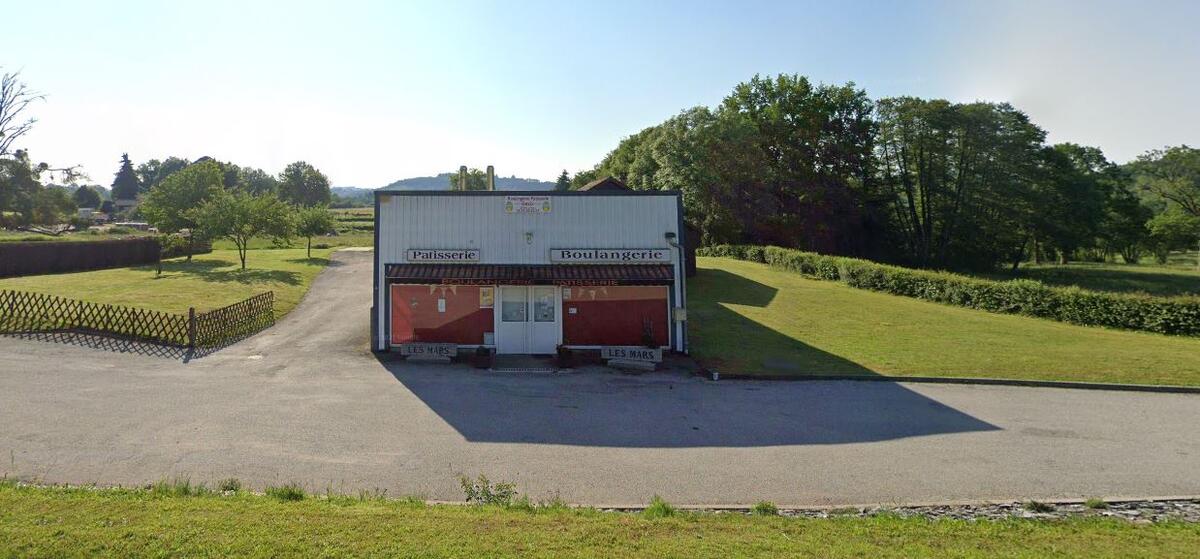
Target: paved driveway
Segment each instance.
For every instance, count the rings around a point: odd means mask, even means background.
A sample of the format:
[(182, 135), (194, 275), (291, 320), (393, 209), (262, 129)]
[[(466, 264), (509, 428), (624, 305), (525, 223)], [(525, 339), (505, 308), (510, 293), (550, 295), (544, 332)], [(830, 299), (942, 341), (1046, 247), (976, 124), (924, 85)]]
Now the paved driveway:
[(769, 500), (783, 505), (1200, 494), (1200, 396), (1074, 390), (865, 382), (713, 382), (667, 375), (635, 377), (595, 373), (554, 376), (491, 376), (465, 368), (380, 363), (367, 350), (371, 254), (342, 252), (316, 281), (304, 302), (273, 329), (215, 354), (185, 363), (160, 356), (87, 347), (88, 341), (69, 343), (0, 338), (0, 473), (49, 482), (137, 484), (180, 475), (207, 482), (233, 476), (254, 487), (297, 480), (317, 492), (386, 489), (388, 494), (461, 501), (456, 475), (463, 473), (512, 481), (531, 496), (600, 505), (640, 504), (656, 493), (677, 504), (735, 504)]

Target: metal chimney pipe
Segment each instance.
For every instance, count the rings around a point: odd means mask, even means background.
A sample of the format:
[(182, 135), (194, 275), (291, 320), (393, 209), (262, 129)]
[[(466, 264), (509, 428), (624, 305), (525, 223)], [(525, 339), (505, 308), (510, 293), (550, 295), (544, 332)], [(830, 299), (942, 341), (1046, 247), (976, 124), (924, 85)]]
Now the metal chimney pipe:
[(486, 170), (487, 174), (487, 186), (488, 190), (493, 191), (495, 190), (495, 174), (493, 165), (488, 165)]
[(464, 166), (460, 166), (459, 173), (458, 190), (467, 190), (467, 166), (463, 165)]

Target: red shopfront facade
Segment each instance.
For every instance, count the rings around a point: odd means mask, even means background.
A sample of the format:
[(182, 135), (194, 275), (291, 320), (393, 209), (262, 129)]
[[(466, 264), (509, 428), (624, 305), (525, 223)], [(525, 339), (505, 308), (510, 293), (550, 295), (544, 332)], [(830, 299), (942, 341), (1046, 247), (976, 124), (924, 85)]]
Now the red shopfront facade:
[(641, 346), (670, 347), (671, 290), (675, 271), (671, 265), (549, 265), (401, 264), (386, 267), (389, 296), (389, 341), (392, 346), (409, 343), (452, 343), (462, 346), (493, 346), (499, 353), (552, 354), (557, 346), (585, 349), (606, 346)]

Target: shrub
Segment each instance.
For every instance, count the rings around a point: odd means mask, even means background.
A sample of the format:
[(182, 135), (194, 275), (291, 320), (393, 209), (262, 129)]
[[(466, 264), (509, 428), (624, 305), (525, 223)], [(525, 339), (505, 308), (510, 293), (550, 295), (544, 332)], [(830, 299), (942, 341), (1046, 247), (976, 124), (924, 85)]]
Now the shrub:
[(292, 483), (281, 486), (268, 486), (265, 491), (265, 495), (284, 501), (298, 501), (303, 500), (306, 496), (305, 490), (297, 484)]
[(675, 508), (658, 495), (654, 495), (649, 504), (643, 511), (643, 515), (648, 518), (660, 518), (673, 516), (677, 512)]
[(846, 257), (830, 256), (772, 246), (719, 245), (698, 249), (698, 255), (731, 258), (761, 263), (814, 278), (842, 282), (852, 287), (935, 302), (999, 313), (1019, 314), (1083, 325), (1191, 336), (1200, 335), (1200, 297), (1163, 298), (1144, 295), (1092, 292), (1073, 287), (1052, 287), (1033, 280), (996, 281), (975, 278), (939, 271), (917, 270)]
[(465, 476), (460, 476), (459, 480), (467, 502), (483, 505), (494, 505), (507, 508), (512, 506), (517, 496), (515, 484), (506, 482), (500, 482), (492, 483), (485, 475), (481, 474), (474, 481)]
[(241, 482), (236, 478), (227, 478), (218, 482), (217, 488), (223, 492), (236, 492), (241, 490)]
[(1036, 513), (1047, 513), (1055, 511), (1056, 509), (1053, 505), (1034, 500), (1031, 500), (1024, 503), (1023, 506), (1024, 510)]
[(155, 495), (175, 497), (201, 496), (212, 492), (203, 484), (192, 485), (189, 479), (185, 478), (175, 478), (171, 480), (161, 480), (151, 486), (151, 493)]
[(773, 516), (778, 515), (779, 512), (777, 506), (770, 502), (766, 501), (759, 501), (752, 509), (752, 513), (756, 515), (769, 516)]
[(1084, 506), (1089, 509), (1104, 509), (1109, 508), (1107, 504), (1104, 500), (1097, 498), (1089, 498), (1084, 502)]
[[(161, 258), (165, 259), (186, 256), (188, 253), (188, 241), (187, 237), (176, 234), (158, 235), (158, 237), (161, 247)], [(203, 254), (212, 252), (212, 246), (211, 241), (197, 239), (192, 249), (192, 254)]]

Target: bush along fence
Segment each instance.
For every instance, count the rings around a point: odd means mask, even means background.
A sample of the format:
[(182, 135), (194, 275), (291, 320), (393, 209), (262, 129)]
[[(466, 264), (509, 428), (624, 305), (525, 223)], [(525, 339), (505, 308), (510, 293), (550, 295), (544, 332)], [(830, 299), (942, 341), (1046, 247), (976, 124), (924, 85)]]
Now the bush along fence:
[(160, 256), (160, 242), (152, 236), (140, 238), (87, 241), (48, 241), (0, 243), (0, 277), (8, 277), (73, 272), (156, 263)]
[(852, 287), (998, 313), (1020, 314), (1082, 325), (1146, 331), (1166, 334), (1200, 336), (1200, 298), (1192, 297), (1169, 298), (1088, 291), (1075, 287), (1052, 287), (1033, 280), (998, 281), (974, 278), (946, 272), (919, 270), (845, 257), (831, 256), (772, 246), (718, 245), (699, 249), (699, 256), (726, 257), (762, 263), (818, 279), (840, 281)]
[(127, 339), (190, 349), (222, 347), (274, 324), (274, 293), (269, 291), (220, 309), (199, 313), (193, 308), (186, 315), (114, 305), (101, 304), (30, 292), (0, 290), (0, 333), (13, 334), (56, 332), (76, 332), (107, 335)]

